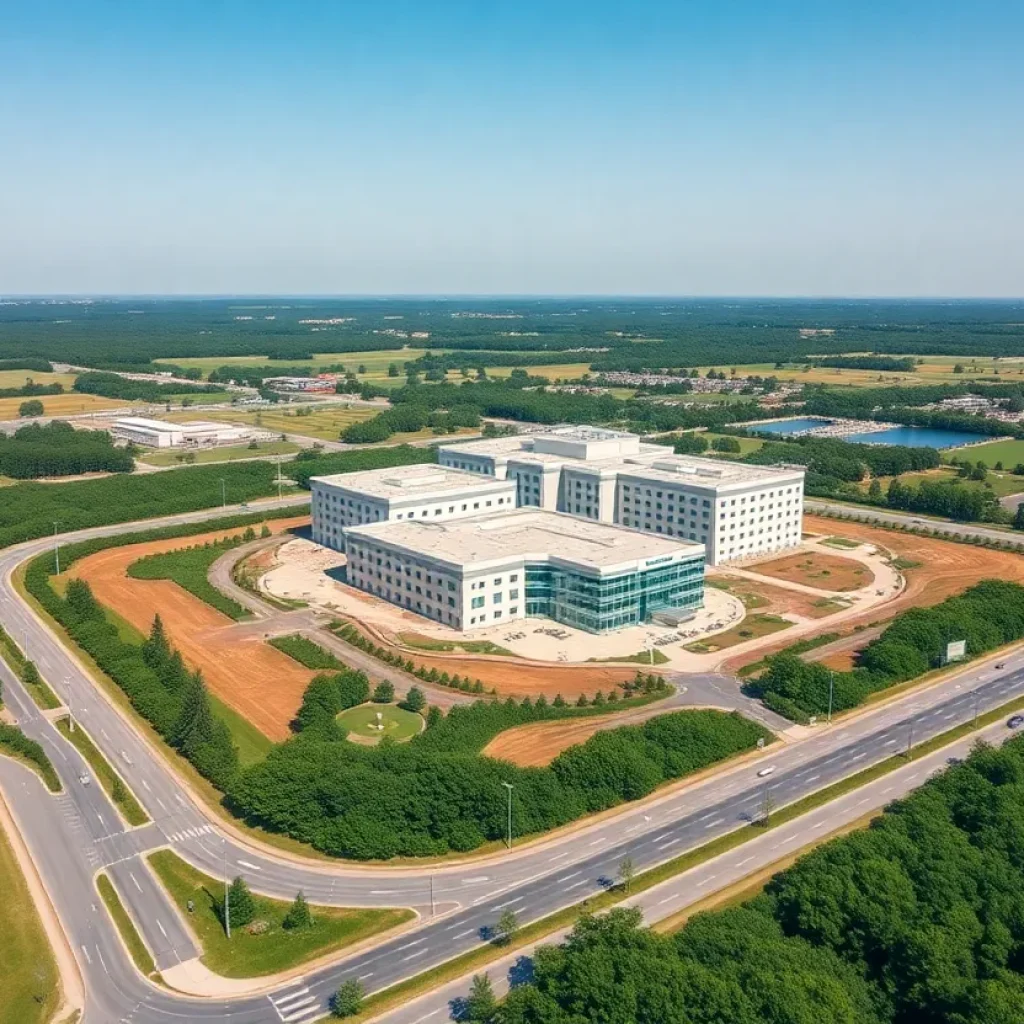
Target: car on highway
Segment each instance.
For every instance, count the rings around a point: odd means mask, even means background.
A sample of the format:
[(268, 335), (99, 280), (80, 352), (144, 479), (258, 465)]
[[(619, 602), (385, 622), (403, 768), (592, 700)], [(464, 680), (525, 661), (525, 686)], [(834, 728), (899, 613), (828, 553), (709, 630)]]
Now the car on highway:
[(1005, 663), (1000, 662), (1002, 663), (996, 663), (994, 667), (996, 671), (997, 670), (1001, 670), (1005, 668)]
[(1023, 725), (1024, 725), (1024, 716), (1017, 714), (1010, 717), (1007, 722), (1007, 726), (1011, 729), (1016, 729)]
[(91, 779), (89, 775), (84, 773), (79, 776), (79, 781), (83, 786), (87, 786), (91, 784)]
[(769, 766), (762, 769), (757, 772), (758, 777), (765, 777), (775, 772), (775, 766)]

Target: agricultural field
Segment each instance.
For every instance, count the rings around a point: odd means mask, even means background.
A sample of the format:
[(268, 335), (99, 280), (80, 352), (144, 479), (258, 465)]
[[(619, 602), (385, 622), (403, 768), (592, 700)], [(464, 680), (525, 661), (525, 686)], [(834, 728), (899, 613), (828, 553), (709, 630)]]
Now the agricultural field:
[[(34, 400), (42, 402), (45, 416), (56, 417), (75, 416), (128, 406), (128, 402), (92, 395), (68, 392), (63, 394), (45, 396), (34, 396)], [(0, 398), (0, 421), (18, 420), (20, 404), (28, 399), (22, 398)]]
[(277, 455), (293, 455), (301, 449), (299, 445), (289, 441), (274, 441), (272, 442), (258, 442), (255, 448), (245, 445), (209, 448), (189, 453), (194, 457), (190, 462), (184, 457), (187, 453), (180, 451), (154, 450), (143, 455), (137, 460), (147, 465), (159, 467), (186, 464), (203, 464), (227, 462)]
[[(571, 363), (516, 367), (486, 367), (487, 376), (499, 379), (509, 377), (514, 369), (525, 369), (528, 374), (532, 376), (544, 377), (550, 380), (563, 379), (577, 379), (590, 372), (590, 362), (575, 362)], [(448, 381), (456, 383), (463, 379), (458, 371), (448, 371)]]
[[(703, 454), (707, 457), (720, 458), (738, 458), (749, 454), (760, 449), (765, 443), (764, 438), (744, 437), (737, 437), (740, 447), (739, 453), (718, 452), (711, 448)], [(710, 444), (720, 438), (727, 436), (710, 432), (703, 432), (702, 436), (706, 437)]]
[(66, 391), (69, 391), (77, 378), (77, 374), (69, 373), (56, 373), (38, 372), (30, 370), (20, 369), (16, 370), (0, 370), (0, 389), (18, 388), (23, 387), (30, 382), (39, 385), (50, 386), (56, 384), (62, 385)]
[[(296, 434), (329, 441), (337, 441), (342, 431), (349, 425), (372, 418), (382, 410), (366, 406), (348, 406), (340, 402), (327, 404), (311, 403), (282, 405), (269, 409), (221, 409), (202, 412), (202, 419), (258, 427), (281, 434)], [(171, 414), (168, 419), (179, 422), (197, 418), (195, 413), (182, 412)]]

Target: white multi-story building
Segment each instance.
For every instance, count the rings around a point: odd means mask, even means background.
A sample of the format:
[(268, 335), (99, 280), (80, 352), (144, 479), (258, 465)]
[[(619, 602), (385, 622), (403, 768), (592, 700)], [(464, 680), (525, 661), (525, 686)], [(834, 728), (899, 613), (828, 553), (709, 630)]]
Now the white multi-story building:
[(173, 447), (198, 448), (237, 444), (252, 440), (269, 440), (277, 436), (268, 431), (216, 421), (192, 421), (177, 423), (143, 417), (130, 416), (117, 418), (111, 426), (111, 433), (115, 437), (148, 447), (165, 448)]
[(349, 528), (378, 522), (420, 520), (436, 522), (509, 510), (516, 507), (516, 490), (514, 481), (481, 479), (480, 475), (437, 465), (408, 465), (399, 467), (311, 478), (312, 506), (312, 536), (314, 541), (337, 550), (346, 550), (345, 533)]
[(703, 546), (538, 509), (513, 509), (465, 518), (415, 515), (346, 528), (347, 581), (358, 588), (448, 626), (463, 631), (512, 622), (527, 616), (542, 616), (597, 634), (658, 618), (674, 623), (688, 617), (703, 604), (704, 551)]
[(704, 545), (708, 564), (744, 559), (798, 546), (801, 542), (804, 468), (793, 466), (754, 466), (732, 461), (674, 454), (664, 446), (642, 443), (638, 435), (590, 427), (559, 427), (543, 433), (488, 439), (439, 447), (439, 464), (495, 480), (515, 482), (517, 504), (555, 511)]

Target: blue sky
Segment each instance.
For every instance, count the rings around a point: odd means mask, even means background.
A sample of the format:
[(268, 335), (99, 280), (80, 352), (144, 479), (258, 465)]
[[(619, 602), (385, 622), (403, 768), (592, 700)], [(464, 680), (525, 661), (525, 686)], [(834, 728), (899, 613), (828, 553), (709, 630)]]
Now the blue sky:
[(4, 7), (0, 61), (0, 293), (148, 293), (834, 295), (1021, 295), (1024, 291), (1024, 4), (1005, 2), (795, 2), (559, 2), (344, 2), (24, 2)]

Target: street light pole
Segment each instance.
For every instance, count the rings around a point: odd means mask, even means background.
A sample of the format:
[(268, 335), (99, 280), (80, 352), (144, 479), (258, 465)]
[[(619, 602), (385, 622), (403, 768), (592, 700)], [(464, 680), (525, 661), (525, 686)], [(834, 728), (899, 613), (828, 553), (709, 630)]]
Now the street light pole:
[(54, 521), (53, 525), (54, 527), (54, 545), (55, 561), (56, 575), (60, 575), (59, 550), (59, 542), (57, 538), (58, 530), (58, 521)]
[(226, 507), (226, 483), (224, 478), (220, 478), (221, 487), (222, 491), (222, 507)]
[(507, 831), (507, 846), (510, 850), (512, 846), (512, 802), (513, 784), (506, 782), (501, 783), (508, 791)]
[(281, 464), (281, 458), (279, 455), (277, 462), (277, 476), (278, 498), (281, 499), (282, 495), (282, 487)]
[(833, 699), (834, 693), (834, 672), (830, 669), (829, 676), (829, 697), (827, 723), (830, 725), (832, 721)]
[(976, 690), (973, 694), (973, 725), (977, 725), (979, 709), (979, 695)]

